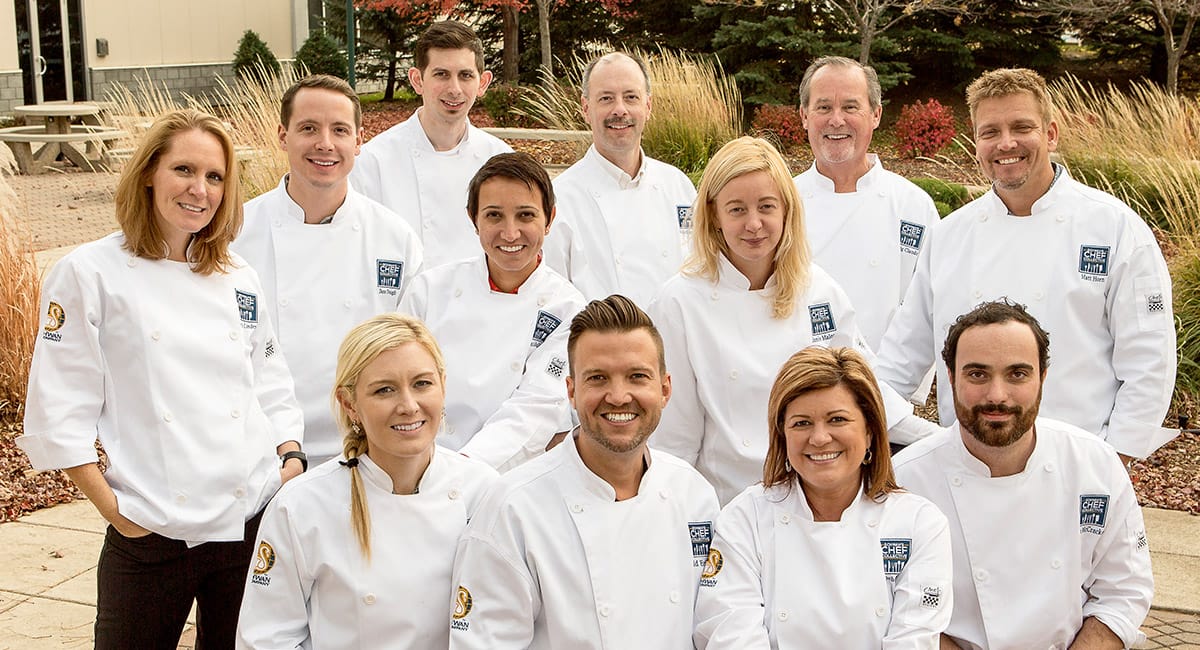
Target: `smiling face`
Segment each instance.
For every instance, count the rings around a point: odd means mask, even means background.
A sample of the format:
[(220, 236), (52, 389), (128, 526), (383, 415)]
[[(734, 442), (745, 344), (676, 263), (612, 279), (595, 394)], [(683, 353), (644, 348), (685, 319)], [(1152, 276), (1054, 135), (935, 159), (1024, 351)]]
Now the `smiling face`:
[(220, 140), (209, 132), (193, 129), (176, 134), (161, 155), (148, 183), (152, 193), (155, 216), (158, 226), (169, 248), (168, 259), (183, 261), (190, 237), (209, 224), (223, 200), (226, 169), (225, 151)]
[(993, 182), (998, 193), (1014, 193), (1036, 199), (1046, 192), (1054, 175), (1049, 153), (1057, 149), (1058, 127), (1054, 121), (1045, 122), (1040, 108), (1032, 93), (1020, 92), (1015, 94), (979, 100), (974, 112), (976, 156), (984, 175)]
[(396, 468), (414, 459), (427, 458), (440, 427), (445, 399), (445, 389), (433, 357), (421, 343), (408, 342), (382, 352), (364, 368), (350, 394), (346, 389), (339, 390), (338, 399), (351, 421), (359, 423), (368, 441), (370, 458), (390, 475)]
[(828, 65), (819, 69), (812, 77), (808, 104), (802, 108), (802, 118), (819, 171), (844, 165), (853, 166), (864, 166), (874, 130), (880, 125), (881, 107), (871, 108), (867, 79), (864, 72), (857, 68), (835, 65)]
[(290, 170), (289, 189), (298, 189), (298, 184), (318, 191), (344, 185), (361, 146), (361, 134), (355, 127), (354, 105), (349, 98), (335, 91), (321, 88), (303, 88), (297, 92), (293, 99), (289, 124), (279, 126), (278, 133), (281, 147), (288, 155)]
[(783, 426), (788, 460), (799, 476), (806, 494), (809, 498), (826, 497), (848, 505), (857, 493), (862, 483), (863, 462), (869, 445), (866, 418), (858, 405), (853, 392), (842, 383), (830, 387), (812, 390), (801, 394), (788, 403), (784, 412)]
[(783, 231), (785, 210), (781, 190), (766, 171), (757, 171), (733, 178), (717, 193), (712, 203), (720, 232), (728, 247), (730, 262), (749, 279), (753, 288), (761, 288), (773, 270), (775, 256)]
[(642, 454), (646, 440), (656, 428), (671, 392), (670, 377), (660, 372), (660, 353), (650, 333), (643, 328), (630, 331), (588, 331), (579, 336), (573, 349), (573, 374), (566, 379), (567, 394), (579, 417), (581, 431), (577, 443), (581, 457), (618, 454)]
[(591, 129), (596, 151), (609, 160), (619, 160), (639, 150), (643, 131), (651, 112), (651, 102), (646, 80), (636, 62), (624, 55), (597, 63), (589, 78), (587, 94), (582, 98), (582, 113)]
[(955, 355), (955, 367), (949, 375), (953, 390), (955, 410), (961, 429), (986, 446), (999, 448), (1008, 447), (1020, 440), (1031, 430), (1038, 414), (1044, 376), (1039, 370), (1039, 354), (1036, 340), (1028, 325), (1014, 321), (972, 327), (962, 332)]
[(460, 124), (465, 122), (476, 99), (485, 92), (492, 78), (490, 71), (481, 71), (476, 66), (476, 54), (470, 49), (449, 49), (433, 48), (428, 51), (428, 65), (423, 69), (413, 68), (409, 69), (409, 80), (415, 92), (423, 98), (423, 111), (426, 119), (434, 119), (447, 124)]
[(479, 186), (478, 211), (474, 219), (477, 232), (486, 256), (490, 277), (502, 291), (515, 291), (535, 270), (545, 237), (549, 232), (553, 216), (544, 214), (542, 192), (520, 180), (496, 175)]

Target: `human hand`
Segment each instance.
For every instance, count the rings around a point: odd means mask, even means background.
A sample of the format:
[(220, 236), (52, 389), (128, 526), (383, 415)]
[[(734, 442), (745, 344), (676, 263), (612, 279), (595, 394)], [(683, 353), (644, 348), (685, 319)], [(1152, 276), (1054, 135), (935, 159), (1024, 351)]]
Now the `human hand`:
[(291, 458), (284, 463), (280, 471), (281, 485), (298, 476), (304, 472), (303, 465), (299, 459)]
[(142, 527), (117, 512), (114, 518), (110, 520), (110, 524), (123, 536), (127, 538), (140, 538), (150, 535), (152, 531)]

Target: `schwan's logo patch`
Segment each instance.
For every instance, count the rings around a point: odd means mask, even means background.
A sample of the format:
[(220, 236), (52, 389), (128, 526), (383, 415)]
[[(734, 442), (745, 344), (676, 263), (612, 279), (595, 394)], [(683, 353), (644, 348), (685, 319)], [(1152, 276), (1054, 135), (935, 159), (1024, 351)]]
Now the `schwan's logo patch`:
[(678, 225), (681, 232), (690, 233), (693, 229), (693, 206), (689, 205), (676, 205), (676, 213)]
[(464, 631), (469, 630), (469, 621), (464, 620), (470, 613), (473, 607), (473, 598), (470, 592), (466, 587), (459, 585), (457, 591), (453, 608), (451, 625), (452, 629)]
[(723, 555), (717, 548), (710, 548), (709, 552), (701, 573), (700, 586), (712, 587), (717, 585), (716, 577), (720, 572), (723, 567)]
[(1109, 495), (1103, 494), (1082, 494), (1080, 498), (1080, 532), (1098, 534), (1103, 533), (1106, 523)]
[(907, 253), (915, 255), (919, 253), (924, 235), (925, 226), (918, 224), (901, 220), (899, 227), (900, 245), (901, 251)]
[(829, 303), (820, 303), (822, 304), (809, 305), (811, 328), (814, 342), (826, 340), (832, 338), (837, 329), (835, 321)]
[(62, 340), (62, 335), (57, 331), (65, 324), (66, 316), (64, 308), (56, 302), (52, 301), (48, 305), (47, 319), (44, 324), (43, 339), (57, 342)]
[(702, 566), (702, 564), (708, 560), (713, 528), (711, 521), (704, 521), (700, 522), (689, 522), (688, 526), (692, 549), (693, 558), (701, 561), (696, 566)]
[(1105, 246), (1083, 245), (1080, 248), (1080, 254), (1078, 268), (1084, 279), (1100, 281), (1107, 277), (1109, 271), (1110, 247)]
[(401, 287), (402, 276), (404, 263), (400, 261), (381, 259), (376, 259), (377, 281), (377, 287), (381, 293), (385, 293), (388, 295), (395, 295)]
[(531, 347), (539, 347), (548, 337), (561, 323), (561, 319), (545, 311), (539, 310), (531, 343)]
[(252, 571), (251, 583), (264, 586), (268, 586), (271, 578), (267, 575), (276, 563), (276, 555), (272, 546), (265, 540), (260, 542), (255, 557), (255, 564)]
[(240, 317), (243, 324), (254, 325), (258, 324), (257, 298), (256, 294), (239, 290), (235, 290), (237, 303), (239, 309)]
[(881, 538), (880, 540), (885, 577), (890, 581), (894, 581), (903, 570), (909, 560), (911, 548), (911, 538)]

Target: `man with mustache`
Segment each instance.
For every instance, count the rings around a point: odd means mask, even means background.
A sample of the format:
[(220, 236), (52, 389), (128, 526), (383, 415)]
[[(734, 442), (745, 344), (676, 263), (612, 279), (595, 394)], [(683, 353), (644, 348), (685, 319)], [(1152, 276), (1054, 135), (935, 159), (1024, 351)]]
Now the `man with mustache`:
[(651, 113), (651, 88), (645, 62), (626, 53), (614, 52), (593, 59), (583, 75), (581, 110), (592, 131), (593, 143), (582, 159), (554, 179), (554, 190), (558, 200), (558, 221), (545, 243), (546, 262), (575, 285), (589, 301), (617, 293), (627, 296), (644, 309), (661, 285), (677, 272), (690, 245), (691, 211), (697, 193), (690, 179), (681, 170), (645, 155), (641, 148), (642, 134)]
[[(1107, 440), (1125, 459), (1145, 457), (1180, 433), (1161, 427), (1175, 384), (1176, 348), (1170, 277), (1162, 254), (1149, 227), (1128, 206), (1115, 197), (1079, 183), (1049, 157), (1060, 139), (1046, 82), (1030, 69), (1003, 69), (987, 72), (968, 87), (967, 98), (976, 138), (976, 156), (984, 174), (993, 181), (990, 191), (933, 226), (904, 301), (890, 324), (877, 352), (876, 375), (902, 395), (911, 395), (930, 369), (955, 317), (980, 302), (1006, 296), (1025, 304), (1059, 343), (1056, 353), (1058, 371), (1045, 386), (1044, 415), (1068, 422)], [(954, 415), (948, 375), (939, 367), (937, 384), (941, 423), (950, 424)]]
[(718, 505), (715, 490), (685, 461), (645, 446), (671, 394), (670, 376), (665, 371), (662, 340), (649, 317), (628, 298), (616, 295), (589, 303), (570, 323), (567, 392), (581, 425), (556, 448), (505, 473), (484, 498), (458, 544), (452, 583), (457, 586), (451, 622), (451, 650), (479, 650), (585, 648), (690, 648), (695, 598), (708, 555)]
[(1145, 638), (1138, 630), (1148, 612), (1154, 591), (1144, 522), (1129, 478), (1112, 447), (1082, 429), (1038, 415), (1049, 362), (1049, 335), (1023, 306), (1005, 300), (985, 303), (957, 319), (947, 333), (943, 353), (958, 422), (906, 448), (895, 459), (896, 480), (907, 489), (936, 503), (950, 522), (954, 559), (954, 607), (951, 622), (942, 638), (941, 648), (1128, 648)]

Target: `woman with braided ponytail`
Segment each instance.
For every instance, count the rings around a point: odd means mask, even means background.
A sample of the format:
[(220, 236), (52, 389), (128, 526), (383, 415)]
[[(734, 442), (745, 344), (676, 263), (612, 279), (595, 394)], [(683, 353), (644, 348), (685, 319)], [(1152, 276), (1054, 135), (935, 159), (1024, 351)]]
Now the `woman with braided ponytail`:
[(483, 463), (434, 445), (445, 403), (445, 365), (438, 344), (420, 320), (390, 312), (371, 318), (350, 331), (340, 346), (332, 398), (336, 420), (344, 435), (343, 456), (313, 469), (280, 492), (267, 509), (260, 530), (254, 565), (250, 571), (238, 629), (238, 648), (286, 648), (447, 647), (451, 597), (451, 567), (458, 538), (496, 472)]

